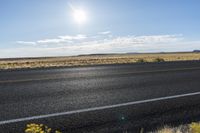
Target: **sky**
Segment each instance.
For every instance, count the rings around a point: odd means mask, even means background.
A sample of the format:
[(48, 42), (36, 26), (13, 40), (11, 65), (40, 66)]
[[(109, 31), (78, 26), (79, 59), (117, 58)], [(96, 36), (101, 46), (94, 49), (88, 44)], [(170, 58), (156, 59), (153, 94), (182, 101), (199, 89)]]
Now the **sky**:
[[(67, 56), (85, 54), (109, 53), (162, 52), (190, 51), (200, 49), (200, 0), (0, 0), (0, 58), (27, 57), (58, 56)], [(75, 12), (80, 11), (78, 14)]]

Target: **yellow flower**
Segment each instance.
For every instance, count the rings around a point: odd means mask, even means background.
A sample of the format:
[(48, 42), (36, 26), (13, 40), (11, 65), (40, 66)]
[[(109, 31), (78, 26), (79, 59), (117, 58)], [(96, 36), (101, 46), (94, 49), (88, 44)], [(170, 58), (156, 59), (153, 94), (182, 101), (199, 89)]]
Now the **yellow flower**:
[(194, 123), (194, 122), (189, 125), (189, 126), (192, 133), (200, 133), (200, 123)]
[[(25, 133), (54, 133), (50, 131), (52, 130), (52, 129), (45, 125), (41, 124), (30, 123), (32, 124), (27, 124), (25, 131)], [(56, 133), (60, 133), (62, 132), (56, 131), (54, 132)]]

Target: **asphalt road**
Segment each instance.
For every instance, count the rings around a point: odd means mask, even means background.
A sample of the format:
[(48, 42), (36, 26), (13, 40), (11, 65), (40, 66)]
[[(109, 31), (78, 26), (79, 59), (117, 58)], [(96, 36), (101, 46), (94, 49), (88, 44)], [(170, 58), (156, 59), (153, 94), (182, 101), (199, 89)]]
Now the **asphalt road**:
[(107, 65), (80, 67), (68, 68), (64, 68), (21, 70), (14, 70), (0, 71), (0, 128), (4, 133), (9, 132), (9, 133), (22, 131), (27, 123), (43, 123), (56, 128), (71, 131), (78, 128), (83, 128), (86, 126), (91, 126), (99, 125), (110, 122), (121, 121), (128, 119), (138, 119), (144, 116), (168, 111), (176, 108), (187, 107), (200, 104), (200, 61), (189, 61), (187, 62), (175, 62), (153, 63), (136, 64), (116, 65)]

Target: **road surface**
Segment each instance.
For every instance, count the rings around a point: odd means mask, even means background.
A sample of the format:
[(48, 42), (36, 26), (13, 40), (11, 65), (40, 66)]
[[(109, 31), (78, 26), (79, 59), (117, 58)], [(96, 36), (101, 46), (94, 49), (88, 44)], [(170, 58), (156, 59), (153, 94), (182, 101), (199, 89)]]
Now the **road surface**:
[(6, 70), (0, 71), (0, 128), (4, 133), (22, 131), (27, 123), (42, 123), (65, 130), (77, 128), (82, 128), (86, 126), (90, 126), (117, 121), (122, 121), (126, 119), (137, 119), (137, 118), (155, 113), (164, 112), (177, 108), (185, 107), (200, 104), (200, 61), (189, 61), (185, 62), (173, 62), (153, 63), (106, 65), (67, 68), (35, 69), (30, 70), (26, 69), (18, 70)]

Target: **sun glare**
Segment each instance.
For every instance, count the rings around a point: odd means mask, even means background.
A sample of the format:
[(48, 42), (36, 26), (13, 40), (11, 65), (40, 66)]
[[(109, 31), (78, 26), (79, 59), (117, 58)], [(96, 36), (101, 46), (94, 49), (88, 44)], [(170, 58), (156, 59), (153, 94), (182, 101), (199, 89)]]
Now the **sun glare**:
[(77, 24), (82, 24), (86, 22), (87, 20), (87, 15), (85, 11), (80, 9), (77, 9), (73, 11), (73, 15), (75, 22), (79, 23)]

